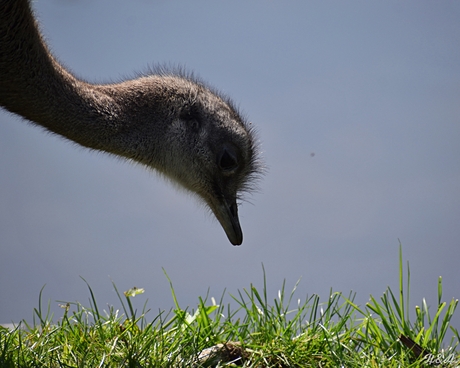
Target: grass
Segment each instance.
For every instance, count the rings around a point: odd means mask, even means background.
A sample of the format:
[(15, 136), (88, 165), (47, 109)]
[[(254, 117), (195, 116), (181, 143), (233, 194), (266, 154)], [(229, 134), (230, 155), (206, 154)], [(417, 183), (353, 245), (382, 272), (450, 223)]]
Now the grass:
[[(34, 311), (35, 319), (32, 325), (23, 322), (14, 329), (0, 328), (0, 367), (226, 367), (403, 367), (460, 367), (460, 355), (457, 350), (460, 339), (458, 331), (449, 325), (459, 300), (442, 301), (442, 279), (439, 277), (437, 302), (431, 315), (425, 299), (420, 307), (415, 307), (414, 320), (410, 320), (409, 300), (410, 270), (407, 264), (407, 279), (405, 283), (401, 248), (399, 258), (399, 289), (396, 294), (388, 288), (378, 300), (372, 296), (364, 308), (354, 304), (354, 294), (345, 295), (331, 291), (328, 299), (322, 302), (317, 295), (308, 296), (303, 300), (295, 299), (296, 286), (287, 294), (284, 282), (274, 302), (268, 300), (266, 283), (261, 291), (252, 286), (231, 297), (238, 307), (233, 310), (223, 303), (224, 294), (218, 303), (208, 297), (198, 299), (196, 310), (189, 310), (180, 308), (170, 279), (175, 308), (168, 313), (159, 313), (151, 322), (147, 320), (148, 311), (146, 304), (139, 315), (130, 301), (144, 290), (134, 288), (120, 294), (114, 285), (120, 301), (122, 313), (112, 307), (102, 314), (90, 286), (90, 305), (86, 307), (79, 303), (66, 303), (62, 305), (63, 317), (53, 323), (49, 310), (43, 310), (41, 304)], [(445, 342), (449, 329), (453, 337)]]

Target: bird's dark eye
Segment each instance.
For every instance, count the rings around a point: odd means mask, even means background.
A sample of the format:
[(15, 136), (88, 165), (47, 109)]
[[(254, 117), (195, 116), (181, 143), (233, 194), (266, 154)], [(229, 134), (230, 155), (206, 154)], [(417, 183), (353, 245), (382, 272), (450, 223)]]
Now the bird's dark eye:
[(227, 173), (231, 173), (235, 171), (238, 167), (238, 163), (236, 155), (233, 151), (226, 148), (224, 148), (219, 160), (219, 166), (223, 171)]
[(189, 127), (194, 131), (198, 131), (200, 127), (201, 123), (201, 118), (197, 108), (196, 105), (192, 105), (186, 107), (182, 110), (180, 115), (180, 119), (186, 122)]

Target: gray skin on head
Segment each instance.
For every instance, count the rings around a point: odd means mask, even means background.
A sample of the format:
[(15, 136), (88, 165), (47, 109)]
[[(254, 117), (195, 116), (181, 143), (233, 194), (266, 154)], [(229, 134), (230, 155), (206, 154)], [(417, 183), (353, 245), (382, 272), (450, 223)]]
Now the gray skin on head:
[(241, 245), (243, 237), (239, 221), (237, 201), (242, 192), (252, 189), (254, 180), (260, 171), (254, 133), (229, 100), (199, 81), (183, 73), (161, 72), (114, 84), (95, 85), (79, 80), (68, 71), (51, 55), (42, 39), (27, 0), (0, 0), (0, 65), (0, 106), (27, 119), (31, 122), (89, 148), (103, 151), (133, 160), (156, 170), (201, 198), (213, 212), (233, 245)]

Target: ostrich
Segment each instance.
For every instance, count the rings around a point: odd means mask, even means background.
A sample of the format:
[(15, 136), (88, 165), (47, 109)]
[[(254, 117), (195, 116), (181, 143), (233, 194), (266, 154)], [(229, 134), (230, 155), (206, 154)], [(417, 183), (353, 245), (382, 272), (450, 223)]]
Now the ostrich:
[(257, 174), (261, 171), (253, 129), (246, 123), (230, 100), (191, 76), (181, 72), (176, 73), (163, 71), (119, 83), (105, 84), (92, 84), (77, 78), (64, 68), (49, 51), (40, 33), (28, 0), (0, 0), (0, 106), (51, 132), (55, 133), (88, 148), (102, 151), (140, 163), (157, 171), (202, 199), (219, 221), (231, 243), (236, 246), (242, 244), (243, 236), (239, 221), (237, 203), (242, 192), (252, 189)]

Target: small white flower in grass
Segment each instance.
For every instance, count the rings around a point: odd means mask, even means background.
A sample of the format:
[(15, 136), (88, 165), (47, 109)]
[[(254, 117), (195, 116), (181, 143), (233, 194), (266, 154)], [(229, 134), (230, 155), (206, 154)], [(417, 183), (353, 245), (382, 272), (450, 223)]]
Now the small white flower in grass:
[(124, 292), (124, 295), (127, 297), (133, 297), (137, 295), (145, 293), (143, 288), (140, 288), (134, 287)]
[(211, 297), (211, 301), (213, 306), (216, 306), (217, 305), (214, 297)]
[(66, 304), (62, 305), (63, 304), (58, 304), (59, 307), (65, 309), (67, 313), (67, 311), (68, 311), (70, 307), (70, 303), (67, 302)]

